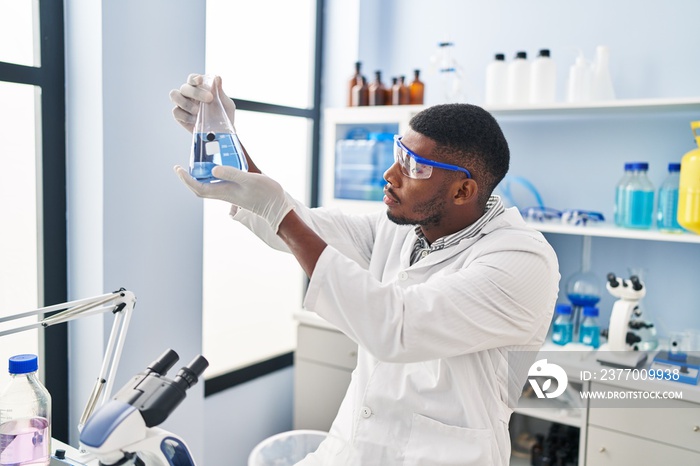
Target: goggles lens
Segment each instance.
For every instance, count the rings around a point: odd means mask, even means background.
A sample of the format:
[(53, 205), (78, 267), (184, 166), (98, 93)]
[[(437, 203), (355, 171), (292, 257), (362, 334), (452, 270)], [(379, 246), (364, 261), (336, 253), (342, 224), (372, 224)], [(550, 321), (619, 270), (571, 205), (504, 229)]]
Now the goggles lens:
[(430, 177), (432, 173), (432, 166), (417, 162), (410, 151), (397, 139), (394, 148), (394, 159), (399, 165), (403, 174), (409, 178), (418, 179), (426, 179)]

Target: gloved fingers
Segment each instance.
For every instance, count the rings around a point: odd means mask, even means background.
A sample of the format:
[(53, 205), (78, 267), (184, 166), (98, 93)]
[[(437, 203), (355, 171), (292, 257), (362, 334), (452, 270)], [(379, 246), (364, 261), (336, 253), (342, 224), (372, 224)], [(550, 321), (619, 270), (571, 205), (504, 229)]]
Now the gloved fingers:
[(191, 132), (193, 131), (196, 120), (195, 116), (185, 111), (181, 108), (177, 106), (173, 108), (172, 113), (175, 120), (188, 131)]
[(228, 166), (215, 166), (212, 170), (212, 175), (221, 180), (226, 181), (237, 183), (245, 183), (246, 179), (254, 175), (254, 174), (246, 172), (236, 168)]
[(194, 193), (200, 198), (217, 199), (233, 203), (231, 199), (233, 185), (230, 183), (221, 182), (217, 183), (201, 183), (192, 177), (183, 167), (176, 165), (174, 169), (177, 175), (184, 184)]
[(196, 87), (202, 84), (204, 79), (203, 75), (195, 73), (193, 73), (188, 75), (187, 82), (189, 84)]
[(235, 103), (232, 99), (227, 96), (222, 87), (222, 78), (219, 76), (215, 76), (212, 85), (212, 89), (217, 89), (223, 105), (226, 112), (232, 124), (234, 124), (236, 107)]
[(189, 174), (185, 169), (178, 165), (173, 168), (175, 172), (181, 181), (193, 192), (200, 197), (206, 197), (203, 188), (205, 187), (203, 183), (200, 183), (193, 178)]
[(192, 99), (186, 97), (182, 94), (180, 90), (173, 89), (175, 90), (171, 90), (169, 95), (170, 99), (176, 106), (180, 108), (184, 111), (192, 115), (197, 115), (199, 107), (199, 102)]
[(195, 100), (195, 101), (208, 103), (213, 100), (213, 94), (208, 90), (201, 87), (192, 85), (188, 83), (184, 83), (179, 89), (181, 94), (186, 97)]

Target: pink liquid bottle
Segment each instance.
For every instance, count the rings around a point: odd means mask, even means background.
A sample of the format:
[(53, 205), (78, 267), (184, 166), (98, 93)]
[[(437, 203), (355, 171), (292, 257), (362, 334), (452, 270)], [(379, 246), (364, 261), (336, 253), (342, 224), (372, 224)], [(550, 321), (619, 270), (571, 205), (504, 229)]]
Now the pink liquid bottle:
[(36, 355), (30, 354), (24, 354), (10, 357), (9, 364), (10, 381), (0, 395), (0, 466), (9, 466), (50, 465), (51, 417), (51, 398), (49, 393), (39, 380), (37, 376), (38, 364)]

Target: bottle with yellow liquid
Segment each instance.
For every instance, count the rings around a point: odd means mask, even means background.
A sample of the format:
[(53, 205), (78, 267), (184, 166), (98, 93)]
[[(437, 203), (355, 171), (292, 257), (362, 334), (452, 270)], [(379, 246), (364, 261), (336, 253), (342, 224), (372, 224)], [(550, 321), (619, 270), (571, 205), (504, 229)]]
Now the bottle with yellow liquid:
[(698, 147), (686, 153), (681, 160), (681, 168), (679, 184), (679, 191), (678, 210), (677, 215), (679, 224), (688, 230), (700, 234), (700, 121), (692, 121), (691, 126)]

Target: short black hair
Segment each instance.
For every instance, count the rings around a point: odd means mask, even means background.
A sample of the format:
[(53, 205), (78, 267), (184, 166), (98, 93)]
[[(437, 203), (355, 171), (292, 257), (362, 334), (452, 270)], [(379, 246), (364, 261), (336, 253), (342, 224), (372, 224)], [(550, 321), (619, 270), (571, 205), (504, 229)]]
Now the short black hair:
[(479, 106), (461, 103), (453, 103), (432, 106), (421, 111), (412, 118), (409, 123), (410, 128), (436, 142), (436, 150), (453, 163), (468, 169), (480, 188), (479, 200), (484, 206), (495, 188), (508, 172), (510, 155), (507, 141), (498, 123), (491, 114)]

